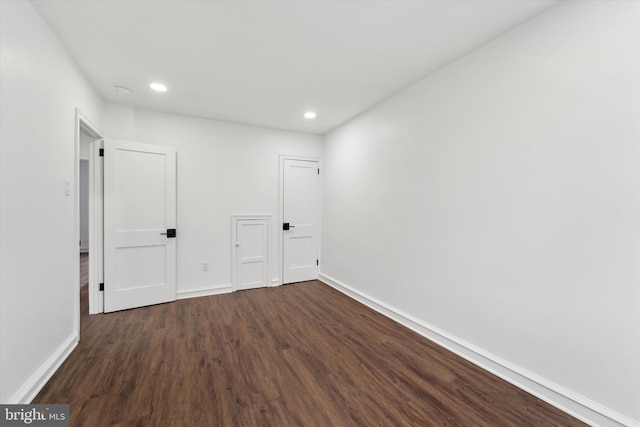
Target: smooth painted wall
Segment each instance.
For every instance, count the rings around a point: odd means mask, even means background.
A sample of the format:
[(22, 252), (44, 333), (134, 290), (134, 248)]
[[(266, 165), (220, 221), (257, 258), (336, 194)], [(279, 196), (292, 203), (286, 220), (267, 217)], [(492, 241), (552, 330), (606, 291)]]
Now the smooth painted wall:
[(90, 144), (97, 140), (81, 130), (79, 141), (79, 223), (80, 241), (80, 252), (88, 252), (89, 248), (89, 162)]
[(82, 160), (89, 160), (90, 154), (90, 144), (97, 139), (90, 136), (81, 129), (80, 135), (79, 142), (79, 158)]
[(79, 160), (79, 227), (80, 239), (79, 244), (80, 252), (88, 252), (89, 248), (89, 160)]
[(78, 244), (74, 230), (75, 219), (74, 187), (69, 196), (65, 195), (65, 182), (74, 183), (77, 165), (75, 159), (75, 108), (79, 107), (92, 120), (99, 124), (102, 108), (102, 102), (60, 43), (29, 3), (25, 1), (0, 1), (0, 10), (0, 322), (0, 403), (26, 401), (30, 389), (56, 358), (78, 338), (77, 287), (73, 286), (77, 273)]
[[(115, 104), (106, 104), (105, 122), (116, 126), (105, 128), (108, 136), (154, 144), (173, 146), (177, 151), (177, 289), (178, 297), (193, 292), (227, 289), (231, 286), (231, 214), (272, 214), (272, 226), (270, 236), (270, 279), (274, 284), (280, 281), (279, 268), (281, 257), (278, 251), (279, 154), (313, 157), (322, 157), (322, 138), (317, 135), (290, 132), (138, 109), (133, 109)], [(202, 262), (209, 262), (209, 271), (202, 271)]]
[(566, 2), (424, 79), (326, 135), (324, 157), (323, 223), (321, 273), (479, 348), (636, 422), (640, 421), (640, 193), (639, 144), (640, 42), (639, 2)]

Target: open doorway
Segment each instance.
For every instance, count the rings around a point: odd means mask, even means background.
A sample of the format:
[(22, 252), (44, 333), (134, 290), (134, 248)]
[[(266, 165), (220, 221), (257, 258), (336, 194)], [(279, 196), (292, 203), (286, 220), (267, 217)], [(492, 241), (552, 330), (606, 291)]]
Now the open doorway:
[(79, 196), (79, 265), (80, 283), (81, 313), (88, 310), (88, 293), (89, 267), (89, 260), (91, 255), (89, 252), (89, 145), (97, 139), (91, 136), (81, 127), (80, 132), (79, 180), (78, 186)]
[(80, 110), (76, 109), (76, 129), (75, 148), (76, 156), (75, 195), (75, 235), (79, 249), (75, 259), (78, 278), (74, 285), (75, 300), (77, 304), (76, 310), (78, 331), (80, 331), (80, 325), (81, 313), (88, 314), (88, 287), (89, 269), (91, 261), (91, 254), (89, 250), (89, 224), (90, 172), (89, 163), (91, 143), (103, 137), (103, 135)]

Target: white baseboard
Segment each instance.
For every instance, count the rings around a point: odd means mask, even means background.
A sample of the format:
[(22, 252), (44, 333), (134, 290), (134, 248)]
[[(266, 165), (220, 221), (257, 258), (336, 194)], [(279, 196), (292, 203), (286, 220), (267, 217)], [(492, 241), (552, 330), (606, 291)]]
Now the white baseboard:
[(273, 287), (280, 286), (281, 284), (280, 280), (278, 279), (272, 279), (271, 284), (270, 286)]
[(12, 404), (29, 404), (36, 396), (61, 365), (68, 357), (78, 344), (79, 337), (76, 332), (65, 340), (56, 350), (36, 371), (10, 399), (7, 403)]
[(232, 284), (223, 284), (225, 285), (220, 285), (197, 289), (191, 290), (178, 291), (176, 294), (176, 300), (198, 297), (206, 296), (223, 294), (232, 292), (234, 290)]
[(319, 274), (319, 280), (391, 319), (399, 323), (484, 369), (580, 420), (593, 426), (612, 427), (619, 426), (640, 427), (640, 423), (601, 405), (529, 371), (423, 321), (398, 309), (365, 294), (339, 281), (324, 274)]

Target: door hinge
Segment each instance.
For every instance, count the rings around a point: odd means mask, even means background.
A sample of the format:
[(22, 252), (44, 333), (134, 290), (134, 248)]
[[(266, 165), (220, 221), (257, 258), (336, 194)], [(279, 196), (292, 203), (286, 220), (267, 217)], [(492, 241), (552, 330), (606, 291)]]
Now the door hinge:
[(318, 168), (317, 170), (318, 176), (320, 173), (320, 168)]
[(104, 150), (105, 149), (101, 148), (99, 150), (99, 155), (100, 157), (104, 157)]
[(99, 286), (99, 291), (104, 291), (104, 283), (100, 283)]
[(319, 263), (319, 260), (316, 260), (316, 264), (318, 267)]

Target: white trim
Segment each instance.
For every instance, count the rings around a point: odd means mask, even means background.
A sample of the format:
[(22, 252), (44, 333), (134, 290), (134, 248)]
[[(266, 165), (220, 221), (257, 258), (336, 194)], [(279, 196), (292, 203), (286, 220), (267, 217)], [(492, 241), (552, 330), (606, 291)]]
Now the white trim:
[(273, 287), (280, 286), (282, 284), (280, 280), (278, 279), (272, 279), (271, 283), (271, 287)]
[(271, 278), (271, 241), (272, 237), (271, 234), (272, 230), (271, 226), (272, 214), (231, 214), (231, 233), (232, 237), (231, 242), (231, 272), (232, 280), (231, 280), (233, 291), (237, 290), (237, 248), (235, 244), (237, 241), (237, 220), (250, 220), (254, 219), (259, 220), (267, 220), (267, 278)]
[[(284, 161), (288, 160), (313, 161), (317, 162), (320, 170), (320, 176), (318, 180), (318, 209), (317, 216), (318, 220), (317, 229), (317, 247), (318, 259), (321, 260), (321, 251), (322, 219), (321, 215), (322, 211), (322, 180), (323, 166), (321, 157), (300, 156), (279, 154), (279, 172), (278, 195), (278, 222), (275, 229), (278, 230), (278, 270), (279, 277), (278, 284), (283, 284), (284, 247), (283, 246), (283, 235), (281, 227), (284, 222), (283, 212), (284, 198)], [(318, 275), (320, 267), (318, 265)]]
[(79, 338), (78, 334), (71, 334), (54, 352), (34, 373), (7, 402), (9, 404), (29, 404), (46, 384), (61, 365), (68, 357), (78, 344)]
[(178, 300), (206, 296), (224, 294), (233, 292), (233, 288), (232, 284), (223, 284), (225, 285), (220, 285), (202, 288), (190, 290), (178, 291), (176, 293), (176, 299)]
[(99, 284), (103, 282), (103, 165), (103, 157), (99, 157), (99, 150), (104, 147), (102, 140), (91, 143), (90, 148), (89, 181), (89, 252), (91, 256), (89, 260), (89, 281), (88, 285), (89, 301), (89, 314), (104, 313), (104, 292), (99, 290)]
[[(80, 208), (79, 201), (79, 178), (80, 174), (79, 170), (80, 154), (80, 133), (84, 132), (97, 139), (102, 138), (104, 134), (80, 109), (76, 107), (75, 112), (74, 164), (74, 241), (74, 247), (77, 248), (80, 237), (80, 223), (79, 212)], [(73, 282), (71, 287), (73, 292), (72, 296), (74, 303), (74, 324), (76, 328), (75, 333), (79, 338), (80, 330), (80, 302), (78, 292), (80, 285), (80, 272), (79, 257), (76, 256), (73, 262), (74, 268)], [(90, 223), (89, 227), (91, 228), (91, 217), (89, 218)]]
[(640, 423), (610, 409), (525, 369), (461, 339), (381, 301), (376, 299), (320, 272), (319, 280), (391, 319), (449, 350), (469, 361), (580, 420), (594, 426), (617, 426), (640, 427)]

